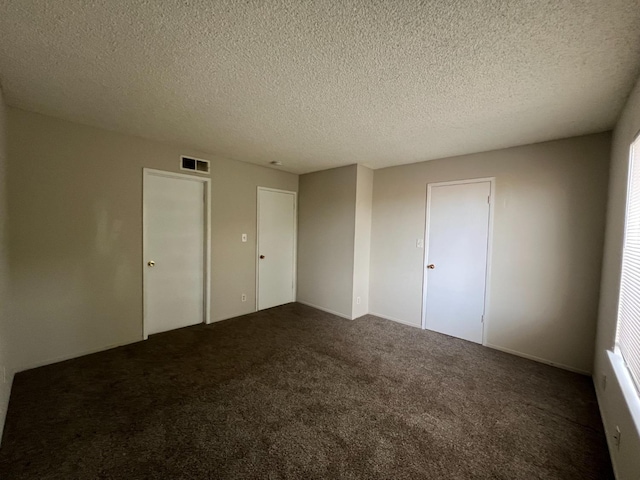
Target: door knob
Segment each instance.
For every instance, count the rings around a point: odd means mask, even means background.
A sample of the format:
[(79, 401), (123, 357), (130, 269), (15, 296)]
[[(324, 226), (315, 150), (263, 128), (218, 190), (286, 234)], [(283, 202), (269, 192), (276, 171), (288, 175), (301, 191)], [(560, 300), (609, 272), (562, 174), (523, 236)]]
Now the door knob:
[(260, 255), (259, 257), (260, 259), (264, 259), (266, 257), (264, 255)]
[(430, 264), (426, 266), (428, 267), (426, 268), (431, 269), (435, 269), (435, 265), (434, 264)]
[(151, 261), (148, 261), (147, 265), (150, 267), (152, 267), (156, 264), (155, 263), (153, 260), (149, 260)]

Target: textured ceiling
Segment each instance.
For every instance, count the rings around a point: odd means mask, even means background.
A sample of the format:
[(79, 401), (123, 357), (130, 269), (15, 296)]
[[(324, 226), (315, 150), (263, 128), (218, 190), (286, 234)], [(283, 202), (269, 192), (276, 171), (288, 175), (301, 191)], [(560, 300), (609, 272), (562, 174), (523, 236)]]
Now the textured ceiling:
[(283, 161), (283, 170), (300, 173), (355, 163), (376, 168), (608, 130), (612, 127), (640, 69), (640, 0), (426, 0), (422, 1), (322, 0), (225, 1), (91, 0), (0, 0), (0, 79), (9, 105), (100, 127), (188, 146), (226, 157), (264, 165), (273, 160)]

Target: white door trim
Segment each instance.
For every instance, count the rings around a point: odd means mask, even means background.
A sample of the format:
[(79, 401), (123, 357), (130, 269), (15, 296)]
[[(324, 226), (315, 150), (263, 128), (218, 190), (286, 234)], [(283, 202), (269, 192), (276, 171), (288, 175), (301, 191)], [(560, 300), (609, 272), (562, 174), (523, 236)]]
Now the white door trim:
[(143, 340), (147, 340), (149, 333), (148, 324), (146, 316), (147, 308), (147, 268), (146, 264), (147, 238), (147, 210), (145, 193), (149, 176), (156, 176), (188, 180), (204, 184), (204, 229), (205, 233), (204, 266), (204, 316), (203, 323), (207, 324), (211, 323), (211, 311), (210, 306), (211, 290), (210, 286), (211, 282), (211, 270), (210, 266), (211, 258), (211, 208), (210, 204), (211, 200), (211, 183), (210, 178), (205, 178), (193, 175), (170, 172), (147, 168), (143, 168), (143, 247), (142, 252), (143, 284), (143, 317), (142, 334)]
[(255, 258), (256, 286), (255, 311), (259, 311), (259, 255), (260, 215), (260, 210), (259, 191), (265, 191), (289, 194), (293, 195), (294, 203), (294, 228), (293, 251), (293, 286), (292, 297), (295, 302), (297, 295), (297, 220), (298, 216), (297, 197), (297, 192), (258, 186), (256, 193), (256, 202), (257, 208), (256, 223)]
[(426, 213), (424, 239), (424, 252), (422, 265), (423, 269), (422, 312), (421, 328), (426, 329), (427, 274), (426, 269), (429, 251), (429, 232), (430, 216), (431, 194), (432, 187), (490, 182), (489, 208), (487, 258), (485, 285), (484, 308), (482, 331), (482, 345), (486, 345), (486, 337), (487, 327), (490, 316), (490, 285), (492, 260), (493, 230), (495, 195), (495, 177), (486, 177), (453, 181), (429, 183), (427, 185)]

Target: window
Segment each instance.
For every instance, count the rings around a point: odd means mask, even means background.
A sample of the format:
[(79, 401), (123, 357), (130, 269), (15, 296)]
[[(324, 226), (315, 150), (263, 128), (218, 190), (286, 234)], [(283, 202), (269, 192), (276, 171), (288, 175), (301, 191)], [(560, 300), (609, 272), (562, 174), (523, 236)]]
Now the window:
[(623, 252), (616, 344), (628, 368), (635, 383), (636, 388), (640, 390), (640, 136), (631, 144), (626, 219)]

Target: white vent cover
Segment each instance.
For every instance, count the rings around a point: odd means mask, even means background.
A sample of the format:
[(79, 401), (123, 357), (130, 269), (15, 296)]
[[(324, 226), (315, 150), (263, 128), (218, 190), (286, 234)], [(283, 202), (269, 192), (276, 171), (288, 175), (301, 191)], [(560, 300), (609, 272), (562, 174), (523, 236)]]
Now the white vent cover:
[(181, 156), (180, 165), (180, 169), (183, 170), (192, 171), (197, 173), (208, 174), (210, 170), (210, 162), (207, 160), (199, 159), (185, 156)]

